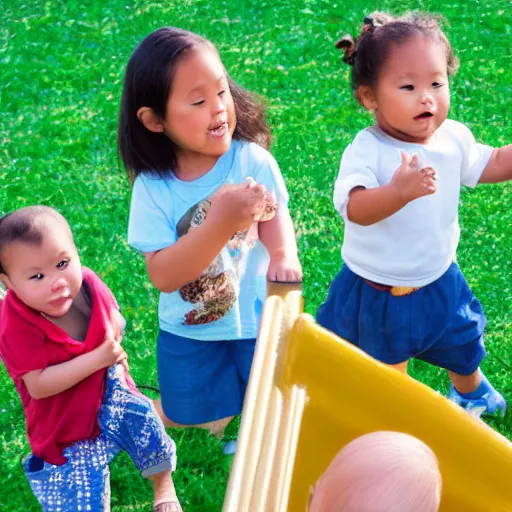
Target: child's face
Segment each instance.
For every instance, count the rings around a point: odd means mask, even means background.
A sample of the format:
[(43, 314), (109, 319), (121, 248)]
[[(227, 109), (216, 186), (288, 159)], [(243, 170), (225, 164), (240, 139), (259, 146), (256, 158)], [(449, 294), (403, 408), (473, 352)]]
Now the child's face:
[(235, 107), (228, 84), (225, 69), (216, 52), (209, 48), (205, 47), (192, 51), (178, 63), (167, 104), (164, 126), (166, 134), (177, 144), (178, 168), (186, 158), (199, 158), (212, 167), (220, 156), (229, 150), (236, 123)]
[(22, 241), (9, 244), (2, 253), (2, 263), (8, 275), (2, 275), (2, 279), (8, 288), (13, 290), (22, 302), (33, 309), (41, 312), (50, 317), (60, 318), (68, 312), (82, 285), (82, 273), (79, 257), (70, 234), (56, 220), (50, 219), (48, 229), (44, 230), (42, 243), (38, 245), (30, 244)]
[(388, 134), (400, 140), (422, 144), (427, 143), (436, 130), (446, 119), (450, 104), (450, 96), (446, 54), (441, 44), (432, 41), (422, 36), (417, 36), (399, 45), (394, 45), (372, 92), (377, 124)]

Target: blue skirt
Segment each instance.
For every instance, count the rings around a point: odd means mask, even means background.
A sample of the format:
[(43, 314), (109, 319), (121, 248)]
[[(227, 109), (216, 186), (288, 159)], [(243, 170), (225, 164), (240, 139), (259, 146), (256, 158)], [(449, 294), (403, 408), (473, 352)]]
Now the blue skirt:
[(353, 272), (345, 264), (331, 284), (327, 298), (317, 311), (317, 321), (322, 326), (355, 345), (376, 359), (388, 364), (402, 363), (414, 357), (462, 375), (469, 375), (475, 371), (486, 354), (483, 343), (483, 335), (486, 319), (481, 306), (456, 263), (452, 263), (448, 270), (436, 281), (407, 295), (394, 296), (382, 287), (376, 287)]
[(236, 415), (241, 413), (255, 348), (256, 339), (216, 341), (201, 341), (183, 337), (160, 330), (157, 342), (157, 357), (158, 377), (163, 411), (171, 421), (185, 425), (192, 425), (204, 423)]

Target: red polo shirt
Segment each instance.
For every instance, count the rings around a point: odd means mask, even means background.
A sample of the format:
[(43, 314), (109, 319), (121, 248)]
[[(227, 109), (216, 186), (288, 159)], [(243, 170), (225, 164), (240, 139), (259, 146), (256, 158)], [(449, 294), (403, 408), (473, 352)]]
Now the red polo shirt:
[(102, 401), (106, 368), (96, 372), (69, 389), (56, 395), (41, 399), (34, 399), (30, 396), (22, 378), (25, 373), (65, 362), (93, 350), (103, 342), (113, 306), (117, 309), (117, 304), (112, 293), (93, 271), (83, 267), (83, 280), (88, 287), (92, 301), (92, 312), (86, 338), (82, 343), (73, 339), (59, 327), (43, 317), (41, 313), (25, 306), (12, 291), (8, 291), (4, 300), (0, 302), (0, 354), (21, 398), (26, 418), (27, 435), (33, 454), (49, 463), (61, 465), (67, 461), (62, 452), (67, 447), (81, 440), (95, 438), (99, 433), (97, 414)]

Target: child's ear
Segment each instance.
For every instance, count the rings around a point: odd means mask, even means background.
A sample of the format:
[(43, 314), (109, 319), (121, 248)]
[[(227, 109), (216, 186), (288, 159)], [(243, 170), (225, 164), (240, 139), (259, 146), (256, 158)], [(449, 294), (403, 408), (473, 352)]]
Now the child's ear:
[(12, 286), (8, 277), (5, 273), (0, 272), (0, 281), (4, 284), (7, 289), (11, 289), (12, 287)]
[(377, 108), (377, 102), (375, 96), (371, 87), (366, 85), (361, 85), (357, 90), (355, 96), (357, 100), (365, 109), (371, 113), (375, 112)]
[(146, 107), (140, 107), (137, 112), (137, 116), (140, 122), (151, 132), (160, 133), (164, 132), (164, 126), (160, 117), (156, 115), (152, 108)]

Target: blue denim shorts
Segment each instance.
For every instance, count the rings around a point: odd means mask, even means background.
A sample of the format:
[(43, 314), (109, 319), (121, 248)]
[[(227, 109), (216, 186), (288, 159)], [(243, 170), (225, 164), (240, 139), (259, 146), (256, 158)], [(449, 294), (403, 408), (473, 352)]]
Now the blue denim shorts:
[(75, 512), (80, 511), (105, 512), (110, 511), (110, 481), (109, 464), (118, 453), (123, 450), (127, 451), (144, 478), (168, 470), (174, 470), (176, 463), (175, 444), (166, 433), (162, 423), (149, 399), (127, 388), (117, 375), (115, 366), (109, 367), (103, 401), (98, 414), (98, 422), (102, 433), (95, 439), (81, 441), (65, 449), (64, 454), (68, 461), (62, 465), (50, 464), (31, 454), (24, 458), (23, 465), (29, 483), (44, 512)]
[(241, 413), (255, 348), (256, 339), (219, 341), (201, 341), (183, 337), (160, 330), (157, 342), (157, 357), (158, 375), (162, 406), (165, 415), (174, 422), (186, 425), (193, 425), (209, 422)]
[(353, 272), (345, 265), (331, 284), (327, 298), (317, 311), (317, 320), (319, 324), (360, 348), (376, 359), (388, 364), (398, 364), (414, 357), (462, 375), (469, 375), (477, 369), (486, 354), (483, 342), (483, 336), (486, 320), (480, 303), (473, 293), (456, 263), (452, 263), (448, 270), (436, 281), (407, 295), (395, 296), (387, 291), (374, 286)]

